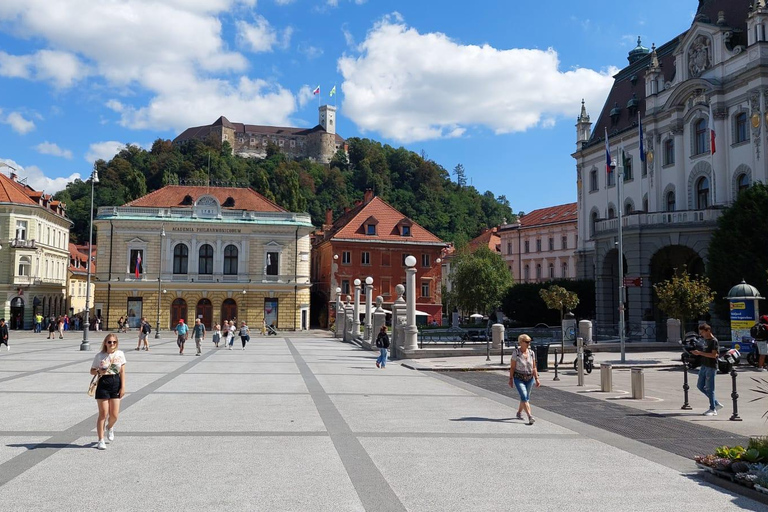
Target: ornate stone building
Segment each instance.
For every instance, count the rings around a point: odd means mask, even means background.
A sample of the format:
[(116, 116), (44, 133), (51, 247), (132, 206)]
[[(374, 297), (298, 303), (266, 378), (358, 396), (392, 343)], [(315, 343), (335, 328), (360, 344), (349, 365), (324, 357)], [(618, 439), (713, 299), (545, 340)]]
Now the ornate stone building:
[(347, 150), (345, 140), (336, 133), (336, 107), (328, 105), (319, 107), (319, 124), (310, 129), (253, 125), (231, 122), (223, 116), (210, 125), (188, 128), (173, 140), (176, 144), (190, 139), (205, 140), (211, 138), (221, 142), (227, 141), (232, 147), (233, 153), (242, 157), (265, 158), (267, 153), (267, 147), (270, 142), (289, 156), (295, 158), (308, 158), (323, 163), (329, 163), (339, 149)]
[[(683, 34), (657, 47), (646, 48), (639, 44), (629, 55), (629, 64), (615, 76), (614, 86), (593, 127), (584, 105), (577, 121), (577, 148), (576, 153), (579, 221), (578, 277), (596, 279), (597, 323), (617, 325), (619, 298), (617, 236), (619, 203), (622, 207), (625, 276), (638, 279), (627, 289), (626, 302), (629, 326), (655, 321), (658, 339), (663, 339), (663, 315), (656, 307), (652, 285), (671, 276), (674, 268), (685, 266), (696, 275), (704, 272), (710, 238), (721, 212), (732, 203), (740, 191), (757, 181), (768, 181), (768, 164), (763, 143), (768, 135), (768, 11), (763, 0), (700, 0), (693, 22)], [(624, 168), (623, 197), (618, 198), (615, 173), (606, 172), (606, 131), (611, 155)], [(710, 130), (714, 128), (715, 147), (711, 146)], [(642, 119), (643, 145), (637, 120)], [(641, 161), (641, 146), (646, 160)]]
[(2, 293), (2, 302), (0, 306), (0, 318), (5, 318), (11, 329), (32, 329), (34, 313), (39, 312), (45, 315), (58, 315), (66, 313), (66, 294), (67, 272), (69, 265), (69, 231), (72, 223), (66, 216), (66, 205), (53, 199), (51, 195), (33, 189), (20, 181), (15, 173), (11, 172), (10, 177), (0, 173), (0, 289)]
[(146, 316), (152, 325), (166, 331), (183, 318), (190, 323), (199, 316), (209, 330), (213, 324), (235, 318), (259, 329), (263, 319), (281, 329), (300, 330), (309, 328), (310, 246), (311, 219), (308, 214), (289, 213), (251, 189), (225, 187), (167, 186), (123, 206), (99, 208), (94, 224), (99, 238), (97, 279), (93, 315), (100, 315), (106, 328), (114, 328), (120, 316), (128, 316), (130, 327), (136, 327), (141, 316)]

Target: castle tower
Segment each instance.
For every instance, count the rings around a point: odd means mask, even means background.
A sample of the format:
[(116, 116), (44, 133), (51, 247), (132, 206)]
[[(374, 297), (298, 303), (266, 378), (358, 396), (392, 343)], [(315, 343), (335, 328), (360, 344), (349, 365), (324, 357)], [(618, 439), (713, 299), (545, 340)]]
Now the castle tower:
[(335, 122), (336, 112), (336, 107), (329, 105), (324, 105), (319, 108), (319, 123), (327, 133), (334, 135), (336, 132), (336, 126)]
[(582, 150), (582, 144), (588, 141), (590, 137), (592, 124), (586, 110), (584, 100), (582, 99), (581, 113), (577, 119), (576, 129), (577, 127), (577, 151)]

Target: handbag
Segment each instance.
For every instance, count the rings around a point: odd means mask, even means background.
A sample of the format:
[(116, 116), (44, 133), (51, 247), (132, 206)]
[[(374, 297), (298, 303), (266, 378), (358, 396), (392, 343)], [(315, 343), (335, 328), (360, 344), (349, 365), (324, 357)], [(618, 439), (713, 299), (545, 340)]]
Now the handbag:
[(98, 384), (100, 375), (99, 377), (98, 373), (93, 376), (93, 377), (89, 385), (88, 390), (88, 396), (93, 397), (95, 396), (95, 394)]

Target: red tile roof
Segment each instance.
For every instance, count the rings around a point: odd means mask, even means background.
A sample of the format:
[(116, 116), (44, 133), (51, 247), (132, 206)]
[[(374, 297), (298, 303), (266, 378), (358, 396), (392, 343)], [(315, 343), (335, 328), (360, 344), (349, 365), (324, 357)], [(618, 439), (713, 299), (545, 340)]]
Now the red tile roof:
[(577, 203), (570, 203), (566, 204), (545, 208), (535, 210), (519, 218), (520, 223), (523, 228), (568, 222), (576, 222), (578, 212), (577, 207)]
[(501, 237), (497, 234), (498, 227), (492, 227), (494, 228), (487, 229), (480, 235), (469, 242), (468, 247), (471, 252), (475, 251), (480, 247), (486, 245), (492, 252), (500, 252)]
[[(193, 186), (179, 185), (169, 185), (164, 187), (124, 205), (134, 207), (172, 208), (177, 207), (188, 207), (192, 204), (185, 204), (185, 196), (191, 196), (193, 204), (200, 196), (208, 195), (215, 197), (224, 209), (263, 212), (284, 212), (287, 211), (250, 188)], [(234, 202), (233, 206), (223, 206), (230, 197)]]
[(40, 204), (29, 196), (33, 191), (30, 187), (20, 184), (0, 172), (0, 203), (12, 203), (38, 206)]
[[(70, 260), (69, 270), (74, 273), (82, 273), (83, 275), (87, 274), (88, 250), (88, 245), (77, 245), (70, 242), (68, 248)], [(96, 271), (96, 265), (94, 260), (91, 270), (92, 276)], [(92, 253), (95, 259), (96, 245), (92, 246)], [(80, 261), (80, 268), (74, 265), (74, 261)]]
[[(371, 240), (392, 242), (423, 243), (444, 243), (441, 239), (404, 215), (379, 197), (373, 197), (368, 203), (362, 203), (341, 216), (325, 234), (324, 240), (333, 239), (344, 239)], [(376, 226), (376, 235), (365, 235), (365, 224), (371, 216), (379, 222)], [(401, 236), (398, 227), (403, 220), (410, 222), (411, 236)]]

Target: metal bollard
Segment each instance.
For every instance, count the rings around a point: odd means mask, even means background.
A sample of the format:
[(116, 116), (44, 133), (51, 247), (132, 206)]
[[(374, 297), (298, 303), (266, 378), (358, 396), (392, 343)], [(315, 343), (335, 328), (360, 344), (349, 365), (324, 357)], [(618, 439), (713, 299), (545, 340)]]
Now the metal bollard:
[(739, 396), (737, 392), (737, 382), (736, 384), (737, 373), (733, 365), (730, 374), (732, 378), (732, 391), (731, 396), (733, 400), (733, 413), (729, 420), (732, 421), (742, 421), (738, 414), (738, 406), (737, 402)]
[(612, 365), (608, 363), (601, 363), (600, 367), (601, 373), (601, 392), (612, 392)]
[(644, 372), (642, 368), (631, 368), (631, 391), (633, 399), (644, 399)]
[(681, 409), (684, 410), (691, 410), (692, 408), (689, 403), (689, 390), (690, 388), (688, 382), (688, 364), (684, 363), (683, 362), (684, 380), (683, 388), (684, 392), (684, 403)]
[(584, 363), (583, 342), (583, 338), (579, 337), (577, 340), (577, 386), (581, 387), (584, 386)]
[(557, 349), (555, 349), (554, 352), (555, 360), (554, 358), (554, 363), (555, 375), (553, 380), (555, 381), (559, 381), (560, 379), (558, 375), (558, 366)]

